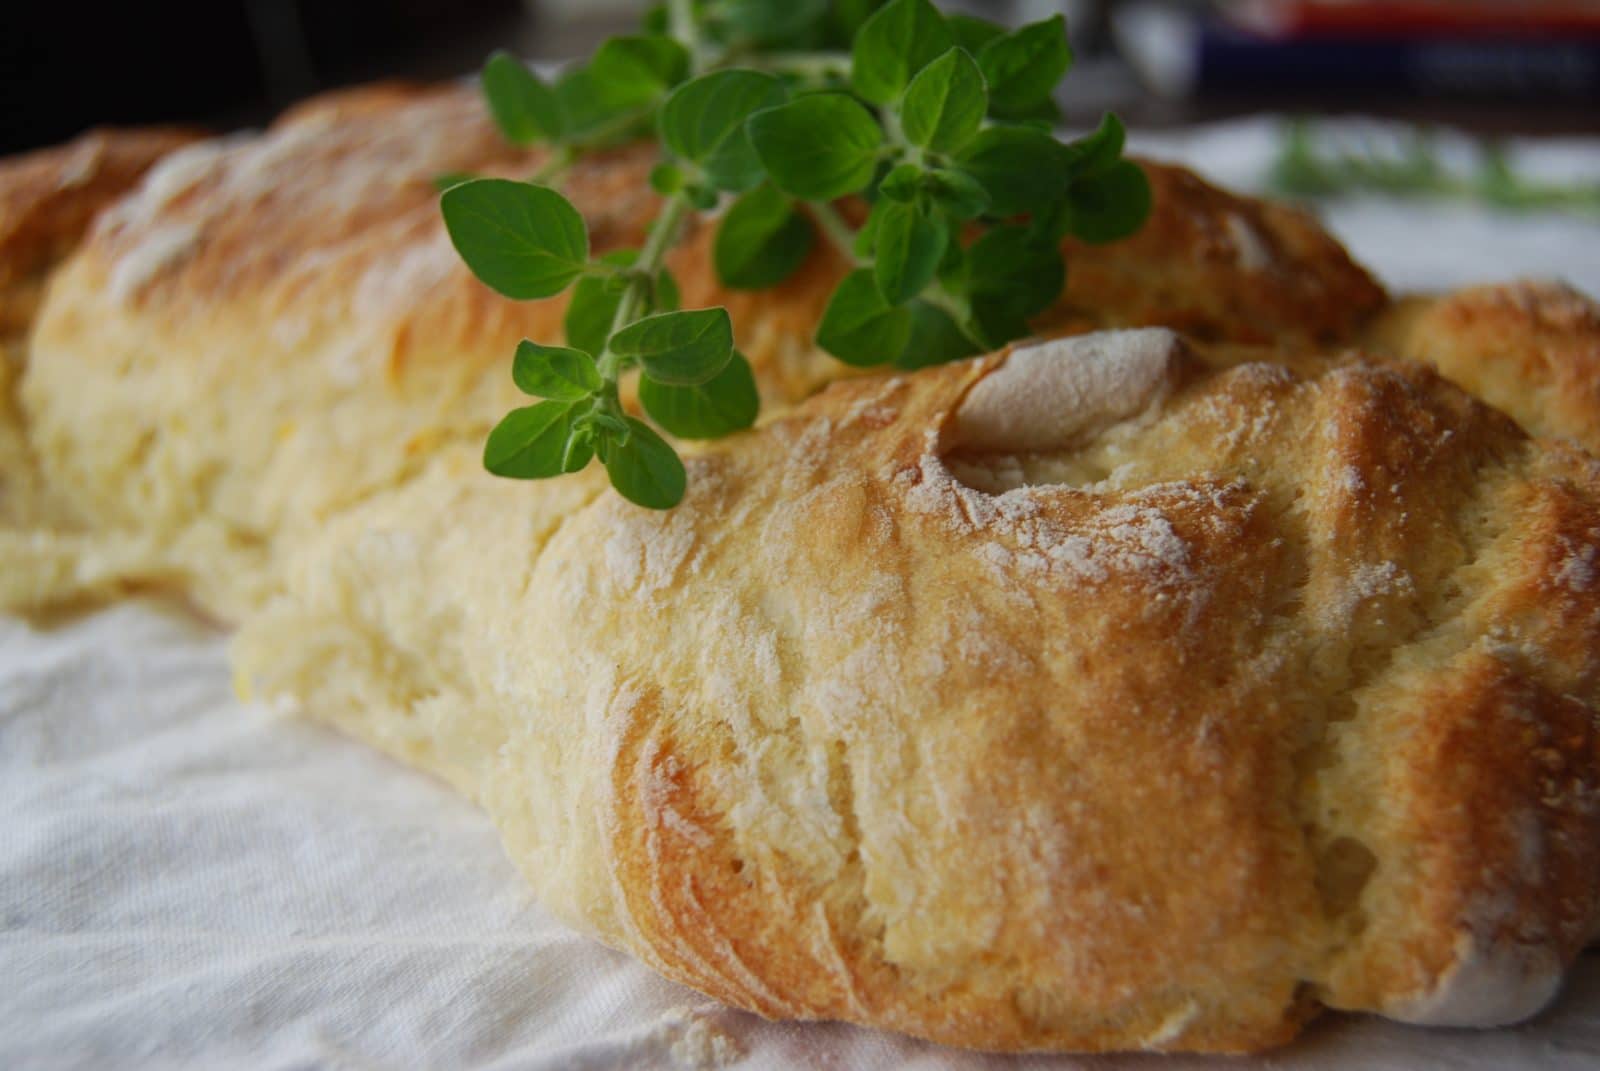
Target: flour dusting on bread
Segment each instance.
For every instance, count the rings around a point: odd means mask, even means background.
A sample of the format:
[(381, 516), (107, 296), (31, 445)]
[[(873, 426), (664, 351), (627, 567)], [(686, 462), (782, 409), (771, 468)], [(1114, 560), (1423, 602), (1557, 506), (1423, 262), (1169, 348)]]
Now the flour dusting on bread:
[(200, 229), (192, 223), (178, 222), (155, 226), (145, 233), (138, 244), (127, 250), (114, 266), (108, 278), (107, 289), (114, 301), (124, 303), (130, 301), (151, 280), (163, 271), (168, 270), (195, 248), (201, 237)]
[(1563, 975), (1563, 963), (1547, 943), (1522, 943), (1513, 938), (1498, 938), (1467, 929), (1457, 939), (1454, 960), (1429, 990), (1388, 1003), (1381, 1011), (1390, 1018), (1419, 1025), (1482, 1028), (1519, 1023), (1541, 1011), (1558, 993)]
[(1189, 548), (1161, 507), (1161, 491), (1151, 488), (1074, 522), (1063, 520), (1049, 502), (1065, 489), (1049, 485), (1016, 487), (999, 494), (989, 494), (958, 478), (939, 457), (924, 456), (918, 481), (907, 494), (907, 504), (917, 511), (940, 513), (954, 528), (981, 537), (973, 551), (996, 567), (1002, 576), (1055, 574), (1083, 582), (1101, 583), (1116, 575), (1134, 579), (1155, 589), (1192, 583)]
[(970, 391), (955, 414), (954, 442), (972, 451), (1036, 451), (1065, 446), (1075, 438), (1131, 417), (1160, 401), (1169, 387), (1174, 363), (1183, 348), (1180, 339), (1171, 331), (1154, 328), (1108, 332), (1047, 342), (1013, 349), (999, 368), (982, 378)]
[(1178, 336), (1161, 328), (1107, 332), (1016, 348), (971, 388), (956, 410), (949, 433), (942, 437), (930, 432), (906, 499), (914, 510), (943, 513), (956, 528), (984, 537), (977, 552), (1002, 571), (1039, 575), (1053, 573), (1097, 584), (1118, 573), (1160, 588), (1191, 582), (1189, 548), (1161, 508), (1159, 492), (1148, 489), (1073, 523), (1063, 520), (1049, 502), (1063, 491), (1061, 479), (1032, 480), (1034, 474), (1068, 471), (1074, 451), (1088, 438), (1158, 408), (1171, 389), (1184, 348)]

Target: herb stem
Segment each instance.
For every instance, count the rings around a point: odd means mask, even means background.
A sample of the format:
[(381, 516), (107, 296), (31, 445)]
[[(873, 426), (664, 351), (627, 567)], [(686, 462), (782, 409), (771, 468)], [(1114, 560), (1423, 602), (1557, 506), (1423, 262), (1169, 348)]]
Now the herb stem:
[(935, 282), (920, 294), (921, 299), (947, 313), (965, 338), (978, 348), (980, 352), (990, 352), (995, 348), (991, 343), (977, 335), (972, 326), (970, 302), (966, 298), (951, 293), (941, 283)]
[(1507, 208), (1553, 208), (1600, 216), (1600, 184), (1545, 184), (1515, 173), (1501, 148), (1491, 143), (1479, 147), (1477, 165), (1469, 172), (1446, 166), (1434, 147), (1432, 135), (1426, 130), (1413, 131), (1404, 145), (1384, 150), (1369, 143), (1358, 150), (1318, 149), (1315, 129), (1301, 119), (1288, 126), (1271, 173), (1272, 184), (1281, 192), (1299, 196), (1326, 197), (1371, 192), (1399, 196), (1474, 199)]
[(825, 82), (830, 78), (848, 78), (852, 60), (848, 54), (837, 52), (782, 52), (765, 55), (753, 55), (741, 58), (740, 65), (773, 74), (794, 76), (815, 83)]
[(824, 202), (807, 202), (803, 206), (824, 234), (839, 250), (853, 266), (861, 266), (861, 261), (855, 250), (855, 233), (844, 219), (832, 205)]
[(668, 0), (668, 16), (671, 36), (679, 41), (688, 53), (690, 66), (690, 78), (703, 73), (704, 65), (700, 47), (699, 28), (693, 9), (693, 0)]
[(531, 175), (529, 181), (535, 184), (554, 185), (560, 177), (574, 162), (577, 152), (570, 146), (561, 146), (553, 151)]
[[(665, 201), (661, 211), (653, 223), (638, 257), (629, 268), (631, 277), (620, 299), (608, 334), (614, 334), (623, 327), (639, 319), (649, 288), (654, 285), (654, 277), (662, 266), (667, 250), (675, 243), (681, 224), (692, 207), (683, 195), (674, 195)], [(598, 360), (599, 372), (613, 391), (621, 370), (621, 358), (607, 347)]]

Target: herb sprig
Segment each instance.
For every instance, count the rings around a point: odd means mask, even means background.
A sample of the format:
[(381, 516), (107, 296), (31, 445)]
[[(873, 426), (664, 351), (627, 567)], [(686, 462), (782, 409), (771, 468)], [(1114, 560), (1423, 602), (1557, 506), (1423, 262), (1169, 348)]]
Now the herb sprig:
[(1365, 191), (1396, 196), (1475, 200), (1511, 210), (1553, 209), (1600, 216), (1600, 183), (1547, 183), (1528, 178), (1515, 170), (1503, 146), (1490, 142), (1479, 147), (1477, 167), (1465, 171), (1448, 165), (1437, 150), (1434, 135), (1425, 128), (1414, 129), (1397, 145), (1386, 149), (1369, 144), (1356, 151), (1319, 147), (1315, 127), (1303, 119), (1286, 126), (1271, 173), (1272, 186), (1280, 192), (1301, 197), (1333, 197)]
[[(549, 83), (504, 52), (490, 58), (481, 77), (491, 114), (508, 141), (546, 147), (544, 162), (528, 182), (451, 176), (441, 181), (443, 214), (453, 245), (479, 279), (507, 297), (532, 301), (572, 289), (563, 347), (524, 340), (513, 358), (513, 380), (539, 402), (508, 413), (487, 438), (484, 465), (499, 476), (538, 479), (578, 471), (598, 457), (619, 493), (643, 507), (670, 508), (685, 494), (685, 468), (673, 447), (649, 424), (624, 411), (618, 391), (623, 374), (639, 371), (638, 401), (654, 426), (679, 439), (715, 438), (752, 426), (760, 408), (755, 382), (725, 308), (683, 309), (665, 258), (693, 217), (721, 210), (713, 245), (713, 268), (729, 289), (765, 289), (785, 281), (808, 256), (819, 234), (837, 246), (852, 266), (827, 303), (815, 342), (844, 363), (912, 368), (977, 354), (1028, 334), (1028, 321), (1057, 299), (1064, 279), (1063, 237), (1107, 242), (1135, 232), (1149, 212), (1149, 189), (1140, 170), (1122, 158), (1123, 127), (1111, 114), (1088, 136), (1064, 143), (1051, 133), (1054, 89), (1073, 61), (1060, 16), (1009, 31), (979, 18), (943, 15), (927, 0), (675, 0), (646, 18), (646, 33), (610, 39), (590, 60)], [(582, 215), (552, 186), (582, 152), (655, 132), (663, 154), (649, 181), (664, 200), (641, 248), (594, 257)], [(834, 202), (860, 196), (867, 212), (858, 229)]]

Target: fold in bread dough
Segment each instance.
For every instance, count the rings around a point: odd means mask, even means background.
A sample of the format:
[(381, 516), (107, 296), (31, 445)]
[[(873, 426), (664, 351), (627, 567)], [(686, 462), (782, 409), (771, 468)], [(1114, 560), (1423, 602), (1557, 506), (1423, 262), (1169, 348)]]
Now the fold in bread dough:
[(955, 438), (969, 450), (1022, 452), (1058, 449), (1072, 443), (1076, 438), (1132, 416), (1163, 399), (1182, 343), (1175, 333), (1158, 327), (1065, 339), (1015, 349), (998, 370), (977, 383), (956, 412)]

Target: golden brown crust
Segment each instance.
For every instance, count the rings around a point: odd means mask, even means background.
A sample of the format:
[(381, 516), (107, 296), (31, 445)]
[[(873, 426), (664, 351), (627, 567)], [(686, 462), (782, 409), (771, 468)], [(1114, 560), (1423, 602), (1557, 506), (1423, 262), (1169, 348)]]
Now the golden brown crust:
[[(0, 534), (0, 539), (34, 543), (27, 534), (15, 538), (9, 528), (39, 529), (58, 519), (57, 505), (36, 470), (15, 396), (16, 384), (26, 363), (26, 335), (42, 299), (50, 271), (77, 245), (99, 211), (134, 185), (158, 159), (197, 137), (185, 130), (94, 130), (65, 145), (0, 162)], [(64, 547), (15, 561), (0, 585), (0, 601), (29, 605), (61, 598), (92, 584), (88, 570), (73, 580), (75, 552)]]
[(1513, 283), (1470, 288), (1438, 298), (1410, 298), (1399, 302), (1370, 327), (1370, 344), (1410, 359), (1425, 361), (1470, 392), (1509, 413), (1533, 434), (1568, 438), (1600, 455), (1600, 305), (1567, 285), (1551, 282), (1522, 281)]
[[(404, 320), (395, 347), (395, 364), (448, 349), (488, 363), (522, 335), (559, 333), (561, 300), (515, 304), (501, 299), (473, 280), (443, 240), (432, 179), (449, 172), (515, 175), (531, 173), (541, 154), (511, 149), (498, 138), (472, 88), (382, 86), (319, 98), (280, 118), (266, 139), (206, 146), (98, 233), (89, 254), (116, 290), (150, 315), (180, 320), (233, 301), (306, 314), (325, 302), (346, 306), (352, 283), (399, 262), (408, 270), (387, 295), (398, 307), (371, 310)], [(1248, 342), (1289, 338), (1346, 339), (1382, 300), (1382, 293), (1330, 237), (1299, 211), (1224, 194), (1181, 169), (1147, 163), (1156, 195), (1155, 215), (1139, 238), (1105, 247), (1069, 243), (1069, 284), (1063, 307), (1040, 323), (1088, 326), (1170, 324), (1202, 337)], [(728, 304), (768, 399), (792, 402), (848, 370), (814, 351), (809, 339), (829, 291), (847, 267), (839, 253), (824, 245), (785, 286), (758, 295), (722, 289), (711, 266), (712, 227), (688, 235), (671, 260), (689, 304)], [(638, 244), (659, 203), (644, 180), (654, 156), (645, 145), (585, 157), (561, 184), (588, 221), (597, 252)]]
[[(1300, 983), (1336, 1006), (1481, 1023), (1429, 1004), (1465, 956), (1504, 957), (1489, 988), (1520, 1017), (1541, 1005), (1595, 923), (1600, 777), (1594, 718), (1600, 591), (1587, 571), (1600, 539), (1600, 473), (1525, 444), (1507, 422), (1424, 373), (1353, 363), (1306, 377), (1253, 364), (1220, 374), (1180, 368), (1178, 393), (1152, 425), (1116, 428), (1065, 453), (1113, 452), (1121, 466), (1108, 480), (1078, 488), (1037, 483), (996, 496), (944, 483), (929, 440), (984, 369), (836, 387), (752, 443), (726, 449), (692, 505), (694, 578), (613, 613), (682, 624), (705, 611), (705, 588), (763, 622), (694, 630), (698, 649), (741, 651), (746, 627), (804, 636), (802, 678), (779, 686), (804, 738), (842, 763), (867, 876), (845, 870), (821, 887), (770, 841), (754, 847), (733, 767), (742, 751), (736, 703), (765, 707), (754, 680), (711, 702), (692, 684), (647, 689), (613, 771), (621, 808), (615, 864), (644, 944), (678, 976), (764, 1013), (857, 1018), (957, 1044), (996, 1047), (1255, 1049), (1289, 1037), (1301, 1017)], [(566, 525), (551, 554), (627, 521), (603, 498)], [(653, 632), (633, 647), (649, 664), (608, 649), (621, 678), (654, 682), (667, 636)], [(772, 934), (773, 904), (826, 906), (810, 926)], [(874, 881), (904, 884), (906, 915), (863, 907)], [(786, 625), (754, 609), (769, 576), (785, 576)], [(902, 777), (893, 806), (874, 815), (862, 785)], [(956, 669), (968, 641), (1003, 650), (1017, 672), (991, 660)], [(807, 456), (820, 420), (830, 428), (828, 461), (819, 469)], [(843, 609), (874, 591), (870, 619)], [(915, 845), (891, 831), (895, 814), (914, 829)], [(818, 690), (836, 705), (807, 712)]]
[(63, 146), (42, 150), (0, 162), (0, 338), (21, 334), (26, 329), (40, 296), (44, 274), (77, 244), (98, 211), (133, 186), (157, 160), (199, 136), (189, 131), (153, 129), (120, 131), (92, 130)]
[(1152, 214), (1141, 231), (1127, 240), (1098, 246), (1070, 240), (1065, 245), (1069, 270), (1061, 314), (1076, 314), (1095, 327), (1167, 326), (1201, 340), (1252, 343), (1330, 344), (1348, 340), (1388, 302), (1384, 291), (1304, 209), (1242, 196), (1216, 188), (1185, 168), (1141, 161), (1152, 188)]
[[(471, 456), (442, 456), (430, 476), (348, 513), (297, 556), (288, 597), (243, 630), (241, 664), (269, 694), (291, 695), (381, 744), (441, 770), (483, 802), (550, 907), (677, 979), (766, 1016), (841, 1018), (983, 1049), (1250, 1051), (1286, 1042), (1319, 1004), (1446, 1024), (1509, 1022), (1537, 1011), (1599, 917), (1600, 767), (1594, 719), (1600, 664), (1600, 466), (1565, 448), (1529, 442), (1512, 423), (1419, 366), (1241, 349), (1188, 352), (1156, 337), (1113, 334), (896, 377), (841, 382), (755, 432), (715, 444), (692, 460), (689, 498), (665, 515), (564, 485), (510, 490), (475, 472)], [(1059, 409), (1055, 444), (1015, 417), (1040, 392), (1084, 402)], [(305, 635), (347, 637), (309, 653)]]
[[(471, 277), (443, 231), (434, 179), (447, 172), (529, 175), (541, 155), (507, 147), (492, 128), (474, 88), (381, 86), (319, 98), (282, 117), (268, 132), (201, 143), (171, 155), (138, 191), (103, 213), (80, 255), (58, 274), (33, 344), (37, 357), (22, 386), (35, 447), (53, 484), (89, 527), (151, 542), (151, 576), (196, 587), (200, 602), (221, 617), (235, 616), (270, 593), (282, 547), (354, 501), (415, 474), (435, 449), (452, 442), (479, 442), (497, 417), (522, 401), (510, 385), (506, 358), (520, 338), (560, 338), (565, 299), (521, 303), (504, 300)], [(1071, 251), (1084, 289), (1040, 331), (1167, 319), (1231, 339), (1257, 339), (1299, 321), (1334, 330), (1324, 305), (1358, 274), (1334, 243), (1268, 209), (1152, 166), (1158, 192), (1155, 237), (1126, 252), (1116, 245)], [(711, 259), (712, 227), (700, 227), (670, 259), (688, 306), (727, 304), (770, 413), (849, 371), (810, 342), (828, 295), (847, 265), (834, 249), (822, 245), (796, 276), (769, 293), (729, 292), (717, 283)], [(645, 180), (651, 150), (636, 146), (586, 156), (563, 178), (563, 187), (587, 219), (596, 252), (637, 244), (658, 203)], [(1263, 228), (1278, 260), (1272, 273), (1228, 264), (1196, 218), (1220, 212)], [(1146, 275), (1167, 279), (1154, 298), (1103, 282), (1142, 260)], [(1207, 286), (1233, 295), (1254, 288), (1268, 299), (1260, 309), (1210, 302)]]
[[(52, 287), (25, 387), (33, 444), (89, 529), (118, 550), (25, 557), (67, 536), (0, 541), (6, 572), (41, 588), (11, 602), (46, 601), (58, 587), (118, 574), (167, 580), (245, 626), (240, 659), (258, 683), (474, 794), (552, 908), (680, 980), (765, 1015), (844, 1018), (972, 1047), (1241, 1051), (1281, 1044), (1321, 1003), (1430, 1022), (1506, 1022), (1535, 1011), (1596, 921), (1600, 471), (1577, 452), (1529, 442), (1511, 422), (1419, 367), (1327, 358), (1297, 342), (1348, 339), (1384, 297), (1304, 216), (1226, 195), (1174, 170), (1150, 166), (1158, 206), (1149, 231), (1125, 245), (1071, 249), (1074, 276), (1049, 328), (1164, 320), (1227, 342), (1298, 341), (1190, 351), (1164, 333), (1118, 333), (899, 377), (842, 383), (691, 459), (691, 496), (671, 514), (644, 513), (602, 491), (599, 473), (528, 488), (488, 480), (474, 456), (488, 423), (516, 401), (504, 368), (515, 339), (557, 335), (562, 303), (506, 303), (470, 278), (442, 234), (432, 179), (443, 171), (526, 174), (538, 157), (503, 148), (470, 90), (383, 87), (311, 103), (258, 136), (178, 152), (109, 213)], [(730, 303), (769, 401), (802, 398), (839, 371), (806, 342), (842, 261), (824, 250), (775, 295), (726, 295), (715, 285), (704, 229), (672, 261), (689, 304)], [(566, 181), (602, 250), (636, 242), (655, 207), (636, 147), (588, 159)]]
[[(279, 545), (350, 503), (414, 472), (441, 443), (481, 437), (499, 414), (517, 403), (504, 360), (519, 337), (559, 337), (561, 304), (506, 302), (470, 277), (442, 231), (433, 179), (443, 172), (525, 173), (538, 159), (502, 145), (470, 90), (387, 87), (305, 107), (267, 134), (201, 143), (169, 156), (138, 191), (102, 215), (84, 249), (57, 276), (33, 337), (33, 356), (21, 388), (33, 449), (73, 514), (120, 546), (145, 546), (140, 571), (149, 578), (186, 587), (211, 613), (232, 618), (270, 593)], [(592, 218), (595, 246), (604, 251), (637, 234), (654, 201), (629, 168), (602, 154), (573, 170), (573, 197)], [(49, 596), (29, 589), (30, 603)]]

